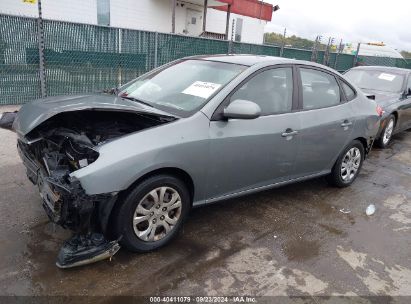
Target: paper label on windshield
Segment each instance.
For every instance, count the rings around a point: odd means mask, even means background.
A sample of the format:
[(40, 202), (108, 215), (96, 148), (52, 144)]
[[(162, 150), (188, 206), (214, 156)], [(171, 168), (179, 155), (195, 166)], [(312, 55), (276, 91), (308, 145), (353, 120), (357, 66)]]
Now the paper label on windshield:
[(217, 90), (221, 87), (221, 84), (219, 84), (208, 82), (196, 81), (188, 87), (181, 93), (199, 97), (206, 99), (209, 97)]
[(389, 81), (393, 81), (395, 79), (396, 75), (389, 74), (385, 73), (381, 73), (378, 78), (381, 79)]

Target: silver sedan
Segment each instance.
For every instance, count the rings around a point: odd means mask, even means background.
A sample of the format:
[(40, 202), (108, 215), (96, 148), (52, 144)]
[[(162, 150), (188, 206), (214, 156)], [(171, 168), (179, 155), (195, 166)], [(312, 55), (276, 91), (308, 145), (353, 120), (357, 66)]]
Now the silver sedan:
[(156, 69), (121, 87), (99, 94), (52, 97), (31, 102), (23, 106), (16, 116), (13, 126), (18, 135), (18, 148), (29, 178), (38, 187), (46, 211), (51, 220), (76, 232), (60, 251), (57, 263), (58, 267), (70, 267), (95, 261), (113, 255), (121, 245), (132, 251), (145, 252), (161, 247), (174, 238), (193, 207), (324, 175), (331, 184), (340, 187), (349, 186), (356, 178), (379, 129), (380, 119), (375, 102), (365, 97), (355, 85), (333, 70), (315, 63), (264, 56), (236, 55), (232, 56), (204, 56), (181, 59)]

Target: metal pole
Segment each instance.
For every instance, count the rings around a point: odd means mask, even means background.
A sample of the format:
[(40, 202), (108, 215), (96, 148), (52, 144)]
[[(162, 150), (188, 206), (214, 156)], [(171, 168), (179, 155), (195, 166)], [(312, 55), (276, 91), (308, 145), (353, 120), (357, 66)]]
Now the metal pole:
[(321, 46), (322, 37), (323, 36), (319, 35), (317, 37), (314, 45), (312, 57), (312, 61), (317, 62), (318, 60), (318, 51), (320, 44)]
[(327, 65), (328, 61), (329, 48), (330, 46), (331, 41), (331, 37), (330, 36), (327, 44), (326, 49), (324, 53), (323, 60), (323, 65)]
[(329, 42), (327, 46), (327, 49), (326, 64), (324, 65), (329, 66), (330, 61), (330, 57), (331, 49), (335, 40), (334, 38), (330, 37)]
[(316, 50), (319, 37), (320, 36), (317, 36), (314, 43), (312, 50), (311, 60), (312, 62), (316, 62), (317, 61), (316, 54)]
[(154, 59), (154, 67), (156, 68), (158, 65), (158, 32), (155, 32), (155, 42)]
[(175, 33), (175, 26), (176, 10), (176, 6), (177, 0), (173, 0), (172, 3), (172, 33)]
[[(121, 59), (122, 47), (122, 29), (118, 29), (118, 48), (120, 56)], [(121, 63), (118, 68), (118, 83), (117, 87), (120, 87), (122, 83), (122, 70)]]
[(285, 46), (286, 33), (286, 29), (285, 27), (283, 37), (283, 41), (280, 51), (280, 57), (283, 57), (284, 48)]
[(234, 18), (232, 23), (231, 38), (231, 42), (233, 42), (235, 37), (235, 21)]
[(358, 43), (357, 49), (353, 62), (353, 67), (355, 67), (358, 61), (359, 52), (361, 43)]
[(231, 4), (228, 5), (227, 13), (226, 22), (226, 26), (225, 39), (228, 40), (229, 26), (230, 20), (231, 8)]
[(204, 0), (204, 5), (203, 20), (203, 33), (207, 32), (206, 31), (206, 26), (207, 12), (208, 0)]
[(45, 70), (44, 63), (45, 65), (44, 58), (44, 31), (43, 26), (42, 13), (41, 0), (38, 0), (38, 9), (37, 30), (38, 37), (39, 53), (39, 69), (40, 85), (40, 89), (41, 97), (44, 97), (43, 98), (47, 96), (46, 87)]
[(232, 25), (231, 38), (228, 43), (228, 54), (234, 53), (233, 52), (233, 46), (234, 32), (235, 24), (235, 20), (233, 20)]
[(342, 51), (342, 41), (343, 41), (341, 38), (340, 42), (336, 55), (334, 66), (335, 71), (336, 70), (338, 65), (338, 59), (339, 55)]

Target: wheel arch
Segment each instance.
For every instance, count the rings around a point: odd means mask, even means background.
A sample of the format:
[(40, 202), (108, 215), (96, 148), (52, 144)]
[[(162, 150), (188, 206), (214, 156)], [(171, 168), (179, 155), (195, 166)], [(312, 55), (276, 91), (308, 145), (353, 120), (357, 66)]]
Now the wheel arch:
[(368, 143), (366, 138), (362, 137), (358, 137), (353, 140), (357, 140), (360, 141), (364, 148), (365, 153), (364, 157), (365, 159), (365, 156), (369, 153), (370, 149), (370, 147)]
[(129, 191), (142, 181), (152, 176), (164, 174), (173, 176), (179, 179), (185, 183), (189, 191), (191, 201), (193, 200), (194, 196), (194, 182), (192, 178), (185, 170), (175, 167), (165, 167), (161, 168), (155, 169), (146, 173), (140, 177), (134, 182), (125, 190), (122, 192), (127, 192)]
[(393, 111), (390, 115), (394, 115), (395, 119), (394, 123), (394, 127), (398, 126), (397, 125), (398, 119), (398, 115), (399, 115), (397, 110)]
[(108, 215), (108, 220), (105, 226), (101, 227), (104, 233), (109, 235), (107, 236), (111, 238), (113, 237), (112, 233), (109, 228), (112, 224), (117, 212), (120, 208), (119, 207), (127, 195), (136, 185), (140, 183), (144, 180), (153, 176), (158, 175), (170, 175), (175, 177), (179, 179), (184, 182), (187, 187), (189, 191), (190, 197), (190, 202), (192, 206), (194, 195), (194, 182), (192, 178), (185, 170), (175, 167), (163, 167), (148, 172), (141, 176), (136, 180), (127, 188), (119, 193), (117, 198), (115, 202), (109, 211), (107, 209)]

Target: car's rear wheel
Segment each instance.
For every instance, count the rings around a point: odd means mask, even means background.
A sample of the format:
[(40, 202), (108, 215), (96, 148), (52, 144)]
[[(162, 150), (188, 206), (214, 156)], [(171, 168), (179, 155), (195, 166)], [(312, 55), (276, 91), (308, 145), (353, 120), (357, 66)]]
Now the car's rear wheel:
[(117, 236), (122, 236), (120, 244), (130, 250), (138, 252), (147, 252), (162, 247), (171, 241), (178, 233), (184, 221), (187, 216), (191, 205), (190, 200), (190, 196), (186, 186), (182, 181), (175, 177), (170, 175), (157, 175), (149, 178), (136, 185), (129, 193), (115, 214), (115, 230)]
[(340, 155), (327, 179), (331, 185), (339, 187), (346, 187), (352, 184), (358, 175), (362, 166), (365, 154), (364, 145), (359, 141), (354, 139), (344, 150)]
[(391, 140), (393, 133), (395, 125), (396, 120), (394, 115), (391, 114), (387, 119), (386, 122), (386, 124), (383, 130), (382, 130), (380, 138), (377, 140), (376, 141), (377, 146), (381, 148), (386, 148), (389, 144)]

